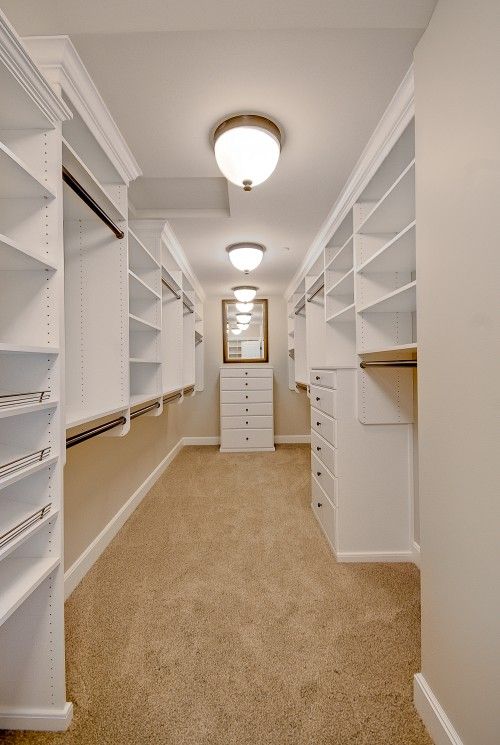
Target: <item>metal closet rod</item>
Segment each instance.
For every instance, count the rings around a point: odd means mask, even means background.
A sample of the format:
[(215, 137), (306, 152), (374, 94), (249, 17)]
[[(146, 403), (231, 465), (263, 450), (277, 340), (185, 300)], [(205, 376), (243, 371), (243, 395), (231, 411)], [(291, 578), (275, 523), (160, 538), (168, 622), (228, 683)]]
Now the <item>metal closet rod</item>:
[(321, 292), (324, 288), (324, 281), (315, 291), (314, 293), (307, 298), (307, 302), (311, 302), (315, 296)]
[(364, 369), (370, 367), (396, 367), (417, 368), (417, 360), (391, 360), (389, 361), (362, 361), (359, 366)]
[(75, 193), (99, 218), (114, 234), (119, 239), (124, 239), (124, 233), (113, 221), (88, 192), (68, 170), (62, 165), (62, 176), (63, 180)]
[(161, 280), (164, 285), (173, 293), (177, 300), (181, 298), (181, 296), (173, 286), (162, 276)]
[(300, 305), (300, 307), (294, 310), (294, 314), (297, 315), (305, 308), (305, 300), (304, 303)]

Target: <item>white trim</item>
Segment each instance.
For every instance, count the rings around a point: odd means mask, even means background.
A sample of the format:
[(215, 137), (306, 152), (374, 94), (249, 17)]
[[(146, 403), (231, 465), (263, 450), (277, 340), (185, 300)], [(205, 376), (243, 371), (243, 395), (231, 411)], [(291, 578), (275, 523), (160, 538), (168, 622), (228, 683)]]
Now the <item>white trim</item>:
[(6, 709), (0, 711), (0, 729), (28, 730), (39, 731), (48, 731), (59, 732), (67, 730), (71, 722), (73, 714), (73, 704), (67, 701), (62, 709), (51, 708), (36, 710), (30, 710), (14, 709), (10, 711)]
[(289, 299), (321, 254), (325, 246), (367, 184), (414, 115), (414, 77), (413, 66), (411, 66), (384, 113), (349, 177), (345, 186), (312, 242), (302, 262), (285, 291), (285, 298)]
[(64, 580), (65, 599), (67, 599), (127, 520), (145, 496), (183, 447), (183, 437), (178, 442), (114, 516), (65, 573)]
[(172, 227), (168, 221), (165, 221), (161, 235), (161, 237), (171, 254), (182, 270), (187, 276), (197, 295), (203, 303), (205, 299), (205, 293), (199, 282), (187, 257)]
[(310, 434), (305, 434), (303, 435), (275, 435), (274, 439), (276, 444), (309, 444), (311, 440)]
[(415, 541), (413, 541), (412, 544), (413, 561), (416, 565), (416, 566), (420, 568), (420, 545)]
[(372, 552), (336, 552), (336, 557), (339, 562), (351, 563), (378, 562), (382, 563), (389, 562), (413, 562), (413, 555), (412, 551), (379, 552), (374, 551)]
[(24, 38), (24, 42), (51, 84), (60, 85), (113, 164), (127, 184), (142, 174), (140, 168), (72, 42), (69, 36), (61, 35), (57, 36), (30, 36)]
[(435, 745), (464, 745), (462, 741), (429, 685), (421, 672), (414, 675), (414, 705)]
[(211, 446), (220, 444), (220, 438), (217, 436), (193, 437), (183, 437), (182, 444), (183, 442), (183, 446), (198, 446)]

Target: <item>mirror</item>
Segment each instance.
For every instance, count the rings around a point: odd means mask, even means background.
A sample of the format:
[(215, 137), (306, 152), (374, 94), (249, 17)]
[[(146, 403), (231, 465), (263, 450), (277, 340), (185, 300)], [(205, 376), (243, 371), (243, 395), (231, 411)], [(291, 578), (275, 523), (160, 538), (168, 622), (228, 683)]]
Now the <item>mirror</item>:
[(268, 299), (259, 299), (245, 305), (234, 300), (222, 300), (222, 306), (224, 363), (257, 363), (268, 362)]

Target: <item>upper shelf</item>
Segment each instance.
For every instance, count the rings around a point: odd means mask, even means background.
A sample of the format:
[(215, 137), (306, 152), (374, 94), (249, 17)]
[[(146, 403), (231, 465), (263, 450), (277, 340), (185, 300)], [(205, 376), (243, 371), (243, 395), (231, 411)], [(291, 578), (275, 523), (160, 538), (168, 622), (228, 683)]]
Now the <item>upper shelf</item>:
[(414, 220), (394, 237), (387, 242), (372, 256), (358, 267), (357, 273), (371, 272), (373, 273), (396, 272), (411, 272), (415, 271), (416, 265), (416, 246), (415, 242), (416, 234), (416, 221)]
[(375, 301), (361, 307), (357, 309), (358, 313), (373, 312), (381, 313), (384, 312), (395, 313), (402, 312), (404, 313), (416, 311), (416, 281), (413, 281), (379, 298)]
[(354, 271), (352, 266), (340, 279), (329, 288), (327, 290), (327, 295), (352, 295), (354, 291)]
[(358, 229), (358, 233), (365, 234), (396, 233), (415, 219), (415, 160), (412, 160), (388, 190), (374, 206)]
[(145, 245), (130, 228), (128, 228), (129, 246), (129, 266), (134, 270), (143, 270), (147, 271), (159, 269), (159, 264)]
[(55, 270), (57, 266), (53, 263), (36, 255), (31, 246), (22, 246), (6, 236), (0, 234), (0, 269), (7, 270)]
[(308, 289), (306, 295), (307, 293), (307, 300), (311, 300), (314, 296), (320, 293), (324, 288), (324, 273), (321, 273), (314, 282)]
[(41, 175), (36, 174), (5, 145), (0, 141), (0, 198), (55, 198), (55, 191), (43, 182)]
[(330, 270), (334, 269), (337, 271), (349, 270), (353, 265), (353, 235), (351, 234), (342, 246), (337, 250), (329, 261), (325, 264), (325, 270)]

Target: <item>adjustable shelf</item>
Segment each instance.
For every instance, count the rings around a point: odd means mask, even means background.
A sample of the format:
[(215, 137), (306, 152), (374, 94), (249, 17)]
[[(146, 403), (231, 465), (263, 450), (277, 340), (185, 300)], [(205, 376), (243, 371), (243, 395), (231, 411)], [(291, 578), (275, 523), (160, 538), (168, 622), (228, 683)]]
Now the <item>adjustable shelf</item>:
[(133, 364), (147, 364), (156, 365), (161, 364), (161, 361), (141, 358), (130, 358), (130, 363)]
[(408, 313), (415, 312), (416, 308), (416, 281), (413, 281), (399, 288), (368, 304), (358, 308), (357, 313)]
[(152, 269), (158, 269), (160, 265), (149, 250), (133, 231), (129, 226), (128, 230), (129, 240), (129, 262), (132, 269), (135, 265), (139, 270), (134, 273), (139, 274), (141, 269), (151, 270)]
[(105, 408), (92, 410), (73, 406), (66, 408), (66, 429), (68, 430), (78, 426), (116, 413), (122, 412), (129, 406), (123, 405), (119, 407)]
[(397, 233), (415, 219), (415, 160), (413, 159), (406, 167), (388, 190), (375, 205), (358, 228), (357, 232), (361, 234)]
[(335, 249), (329, 249), (333, 252), (333, 256), (326, 261), (325, 262), (325, 270), (347, 271), (349, 269), (353, 266), (353, 234), (351, 234), (340, 248), (335, 253)]
[(405, 344), (391, 345), (362, 349), (359, 353), (361, 356), (366, 355), (382, 355), (385, 357), (390, 355), (393, 353), (417, 353), (417, 343), (410, 343)]
[(142, 279), (138, 276), (129, 268), (129, 288), (130, 298), (135, 299), (161, 299), (161, 296)]
[(0, 233), (0, 270), (50, 270), (52, 271), (56, 269), (56, 265), (36, 255), (31, 246), (22, 246), (17, 242)]
[(356, 317), (355, 308), (355, 304), (351, 302), (351, 304), (337, 312), (333, 314), (327, 318), (327, 322), (348, 322), (355, 321), (355, 315)]
[(308, 289), (306, 294), (306, 298), (309, 303), (314, 297), (315, 297), (325, 291), (324, 290), (325, 284), (324, 273), (322, 272)]
[(0, 342), (0, 352), (8, 352), (26, 354), (40, 354), (57, 355), (59, 352), (59, 347), (51, 345), (43, 346), (21, 345), (13, 344), (6, 342)]
[(16, 549), (29, 538), (39, 531), (47, 522), (57, 514), (59, 510), (53, 510), (51, 501), (39, 506), (35, 506), (24, 501), (2, 497), (2, 523), (0, 529), (0, 561)]
[(357, 273), (362, 273), (411, 272), (415, 271), (416, 261), (416, 245), (415, 241), (416, 225), (416, 221), (414, 220), (388, 241), (368, 259), (358, 266)]
[(129, 314), (129, 318), (130, 330), (135, 331), (146, 331), (150, 330), (157, 331), (161, 331), (160, 327), (141, 318), (132, 314)]
[(35, 173), (4, 144), (0, 140), (0, 198), (18, 199), (21, 198), (42, 198), (55, 199), (55, 190), (43, 182), (42, 177)]
[(0, 418), (12, 417), (44, 410), (53, 409), (58, 406), (59, 401), (50, 399), (50, 391), (44, 391), (31, 394), (26, 393), (22, 394), (0, 394)]
[(354, 271), (352, 265), (349, 270), (339, 279), (331, 286), (326, 290), (326, 295), (349, 295), (353, 294), (354, 290), (354, 284), (353, 277)]
[(58, 566), (60, 562), (59, 557), (41, 558), (9, 557), (0, 562), (0, 587), (2, 587), (2, 594), (0, 600), (0, 626), (4, 623), (30, 595)]

